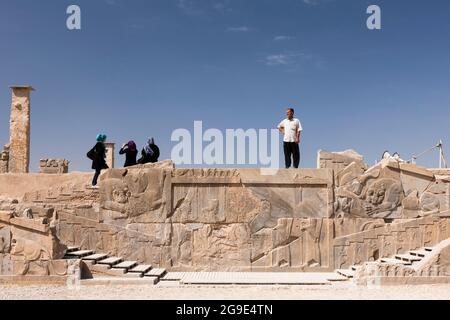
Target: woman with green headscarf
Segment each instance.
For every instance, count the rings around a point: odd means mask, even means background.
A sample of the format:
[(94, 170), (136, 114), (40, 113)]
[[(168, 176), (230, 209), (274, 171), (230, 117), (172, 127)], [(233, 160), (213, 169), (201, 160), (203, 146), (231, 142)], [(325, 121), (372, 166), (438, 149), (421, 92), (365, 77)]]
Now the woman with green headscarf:
[(108, 169), (105, 158), (106, 158), (106, 151), (105, 142), (108, 137), (104, 134), (98, 134), (96, 138), (97, 142), (95, 146), (89, 151), (88, 156), (92, 161), (92, 168), (95, 170), (95, 174), (93, 178), (92, 185), (93, 187), (97, 187), (97, 181), (102, 169)]

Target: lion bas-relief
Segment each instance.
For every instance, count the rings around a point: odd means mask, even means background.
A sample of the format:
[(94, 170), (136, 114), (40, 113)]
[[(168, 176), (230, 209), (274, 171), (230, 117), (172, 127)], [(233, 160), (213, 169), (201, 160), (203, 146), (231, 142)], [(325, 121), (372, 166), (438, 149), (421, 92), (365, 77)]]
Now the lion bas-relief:
[(401, 204), (404, 197), (404, 191), (400, 179), (391, 178), (383, 169), (376, 168), (370, 171), (337, 189), (337, 198), (335, 206), (337, 216), (348, 216), (370, 218), (399, 218), (401, 215)]

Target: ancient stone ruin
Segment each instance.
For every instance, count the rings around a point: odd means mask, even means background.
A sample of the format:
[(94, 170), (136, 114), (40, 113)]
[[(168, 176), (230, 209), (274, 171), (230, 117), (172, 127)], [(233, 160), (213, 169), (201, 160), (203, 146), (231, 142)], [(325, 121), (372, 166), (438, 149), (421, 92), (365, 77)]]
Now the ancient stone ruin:
[(12, 86), (12, 98), (10, 122), (10, 132), (9, 153), (8, 172), (13, 173), (29, 173), (30, 155), (30, 92), (35, 89), (29, 86)]
[(61, 174), (68, 173), (69, 167), (69, 161), (64, 159), (41, 159), (39, 164), (40, 172), (39, 170), (40, 173), (49, 174)]
[(262, 174), (259, 169), (176, 169), (171, 161), (105, 170), (101, 177), (99, 190), (88, 187), (92, 173), (70, 173), (62, 175), (32, 175), (0, 174), (0, 278), (21, 279), (29, 277), (64, 279), (77, 274), (81, 277), (94, 277), (99, 275), (145, 277), (160, 279), (166, 271), (269, 271), (332, 272), (354, 280), (360, 284), (409, 284), (450, 282), (450, 169), (435, 170), (423, 168), (394, 158), (386, 158), (370, 168), (365, 164), (363, 157), (352, 151), (338, 153), (319, 151), (317, 169), (280, 170), (273, 175)]
[[(59, 275), (67, 265), (64, 258), (68, 247), (76, 247), (88, 254), (95, 253), (104, 258), (118, 258), (172, 271), (304, 271), (329, 272), (334, 270), (357, 277), (359, 281), (375, 276), (393, 283), (392, 276), (400, 282), (417, 281), (448, 281), (450, 274), (450, 172), (443, 170), (437, 172), (391, 159), (386, 159), (366, 170), (356, 162), (352, 162), (340, 171), (328, 168), (293, 170), (281, 170), (274, 176), (261, 175), (259, 169), (175, 169), (171, 162), (109, 170), (102, 175), (99, 190), (86, 188), (89, 175), (69, 174), (65, 182), (56, 184), (49, 179), (36, 184), (43, 188), (2, 193), (3, 201), (0, 208), (1, 257), (2, 275)], [(91, 273), (114, 273), (114, 268), (106, 268), (92, 262), (87, 266)], [(25, 248), (35, 248), (32, 255), (11, 248), (20, 241), (29, 243)], [(427, 261), (417, 269), (411, 252), (426, 255)], [(2, 183), (9, 183), (14, 176), (0, 176)], [(405, 261), (396, 261), (396, 256), (404, 257)], [(39, 175), (25, 179), (39, 180)]]

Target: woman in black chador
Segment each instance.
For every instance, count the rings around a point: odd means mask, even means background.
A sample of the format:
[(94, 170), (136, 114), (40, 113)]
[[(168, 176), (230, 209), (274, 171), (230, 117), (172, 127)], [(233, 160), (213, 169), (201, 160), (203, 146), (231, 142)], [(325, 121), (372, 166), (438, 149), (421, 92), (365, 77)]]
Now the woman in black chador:
[(141, 152), (142, 156), (138, 161), (139, 164), (152, 163), (157, 163), (160, 155), (160, 152), (159, 147), (155, 144), (154, 139), (154, 138), (150, 138), (147, 143), (146, 145)]
[(119, 152), (120, 156), (121, 155), (125, 154), (126, 158), (125, 162), (124, 167), (128, 167), (133, 166), (137, 164), (136, 160), (138, 152), (137, 149), (136, 145), (134, 141), (129, 141), (128, 143), (123, 145)]
[(97, 187), (97, 180), (101, 173), (101, 170), (109, 168), (106, 163), (106, 150), (105, 143), (107, 136), (103, 134), (98, 134), (96, 138), (97, 142), (96, 144), (87, 154), (88, 158), (92, 160), (92, 167), (95, 171), (95, 174), (93, 178), (92, 185), (93, 187)]

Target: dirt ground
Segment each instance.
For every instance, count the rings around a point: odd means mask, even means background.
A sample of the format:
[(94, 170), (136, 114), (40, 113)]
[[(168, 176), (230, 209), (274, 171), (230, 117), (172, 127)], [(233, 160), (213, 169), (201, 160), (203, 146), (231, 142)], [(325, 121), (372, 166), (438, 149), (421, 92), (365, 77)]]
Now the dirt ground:
[(407, 300), (411, 299), (428, 300), (450, 300), (450, 284), (442, 285), (399, 286), (366, 288), (346, 284), (327, 286), (207, 286), (183, 286), (173, 285), (84, 285), (72, 287), (53, 285), (26, 286), (20, 285), (0, 285), (0, 300), (105, 300), (234, 300), (344, 300), (393, 300), (398, 299)]

